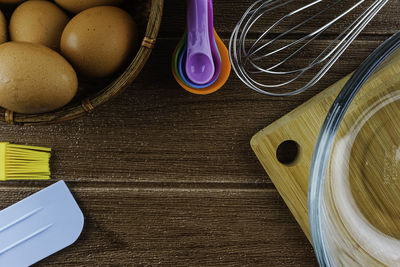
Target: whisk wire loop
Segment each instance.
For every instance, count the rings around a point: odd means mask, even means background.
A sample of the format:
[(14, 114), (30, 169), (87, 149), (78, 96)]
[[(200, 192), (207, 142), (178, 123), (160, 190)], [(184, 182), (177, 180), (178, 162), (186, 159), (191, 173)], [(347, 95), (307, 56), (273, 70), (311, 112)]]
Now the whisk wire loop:
[[(313, 0), (305, 5), (302, 1), (294, 0), (257, 0), (246, 11), (235, 27), (229, 42), (230, 57), (233, 69), (241, 81), (252, 89), (260, 93), (272, 96), (288, 96), (301, 93), (317, 83), (327, 72), (368, 24), (389, 0), (371, 0), (367, 6), (363, 8), (363, 4), (367, 4), (367, 0), (350, 1), (351, 5), (345, 8), (336, 16), (314, 30), (309, 30), (309, 24), (322, 17), (332, 15), (330, 11), (335, 8), (340, 9), (340, 4), (345, 4), (345, 0), (328, 1), (322, 0)], [(359, 14), (320, 52), (308, 63), (300, 67), (293, 68), (291, 63), (307, 52), (323, 33), (358, 10)], [(282, 12), (287, 13), (280, 16), (280, 18), (271, 24), (250, 44), (249, 34), (253, 28), (272, 12)], [(290, 86), (296, 89), (277, 93), (276, 88)], [(281, 32), (279, 27), (285, 27), (284, 23), (290, 23), (292, 19), (296, 24)], [(308, 81), (301, 77), (310, 71), (315, 71)], [(299, 22), (295, 21), (295, 15), (307, 16)], [(300, 32), (300, 37), (290, 41), (290, 36), (297, 36), (296, 31)], [(265, 83), (267, 77), (262, 75), (268, 75), (272, 78), (269, 83)], [(291, 84), (297, 81), (305, 84), (300, 86)], [(313, 8), (318, 10), (313, 14), (308, 14), (313, 12)], [(280, 59), (280, 54), (286, 54)], [(318, 9), (321, 4), (323, 9)], [(291, 5), (295, 6), (292, 10)], [(267, 39), (269, 35), (273, 36)]]

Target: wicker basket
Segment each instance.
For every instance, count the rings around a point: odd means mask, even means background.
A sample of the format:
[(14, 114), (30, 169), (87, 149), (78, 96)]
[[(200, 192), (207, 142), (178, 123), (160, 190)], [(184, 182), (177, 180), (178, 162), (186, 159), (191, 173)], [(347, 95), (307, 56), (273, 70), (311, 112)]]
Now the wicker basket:
[[(98, 84), (102, 84), (109, 83), (103, 90), (99, 85), (94, 89), (90, 89), (80, 88), (80, 93), (73, 101), (63, 108), (53, 112), (38, 114), (21, 114), (6, 110), (0, 108), (0, 121), (6, 122), (13, 125), (41, 125), (52, 124), (74, 119), (82, 116), (93, 111), (97, 107), (109, 101), (123, 91), (138, 75), (146, 63), (155, 44), (161, 22), (163, 7), (163, 0), (137, 0), (133, 9), (135, 21), (137, 22), (139, 29), (139, 33), (142, 38), (142, 41), (136, 55), (127, 67), (112, 81), (104, 81)], [(94, 84), (92, 87), (96, 87)]]

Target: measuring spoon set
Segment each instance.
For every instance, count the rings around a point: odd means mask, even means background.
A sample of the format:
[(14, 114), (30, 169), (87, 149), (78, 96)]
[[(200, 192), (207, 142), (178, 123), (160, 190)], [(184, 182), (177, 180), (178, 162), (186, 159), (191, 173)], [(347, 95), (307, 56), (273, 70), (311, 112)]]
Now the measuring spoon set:
[(208, 94), (216, 91), (222, 87), (228, 79), (231, 69), (228, 50), (214, 29), (212, 0), (189, 0), (187, 7), (187, 29), (176, 47), (172, 57), (172, 72), (175, 79), (182, 88), (192, 93), (199, 94)]

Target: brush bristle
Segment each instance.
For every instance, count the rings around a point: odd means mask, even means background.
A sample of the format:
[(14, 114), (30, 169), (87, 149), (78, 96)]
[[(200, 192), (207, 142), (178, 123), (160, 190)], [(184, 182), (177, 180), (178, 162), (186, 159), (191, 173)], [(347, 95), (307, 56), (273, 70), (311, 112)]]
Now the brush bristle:
[(51, 149), (49, 148), (37, 147), (11, 144), (7, 143), (0, 143), (0, 180), (45, 180), (50, 179), (50, 169), (49, 164), (51, 153), (50, 155)]

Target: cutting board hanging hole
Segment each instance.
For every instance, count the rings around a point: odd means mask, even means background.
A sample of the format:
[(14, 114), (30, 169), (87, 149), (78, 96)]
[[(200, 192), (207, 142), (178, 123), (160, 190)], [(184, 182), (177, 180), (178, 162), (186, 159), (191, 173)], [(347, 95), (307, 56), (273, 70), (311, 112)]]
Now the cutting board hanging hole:
[(299, 144), (295, 141), (291, 140), (284, 140), (277, 148), (276, 153), (276, 157), (279, 162), (284, 165), (288, 166), (292, 166), (296, 164), (298, 160), (300, 152), (300, 148)]
[[(311, 241), (307, 211), (307, 203), (308, 181), (313, 152), (319, 133), (325, 118), (337, 95), (344, 86), (350, 77), (350, 74), (304, 104), (260, 131), (251, 139), (251, 147), (267, 172), (269, 177), (281, 195), (308, 238)], [(394, 79), (389, 79), (385, 76), (383, 81), (390, 81)], [(369, 92), (377, 92), (380, 90), (372, 90)], [(398, 68), (396, 74), (400, 72), (400, 68)], [(391, 77), (393, 77), (392, 71), (390, 71)]]

